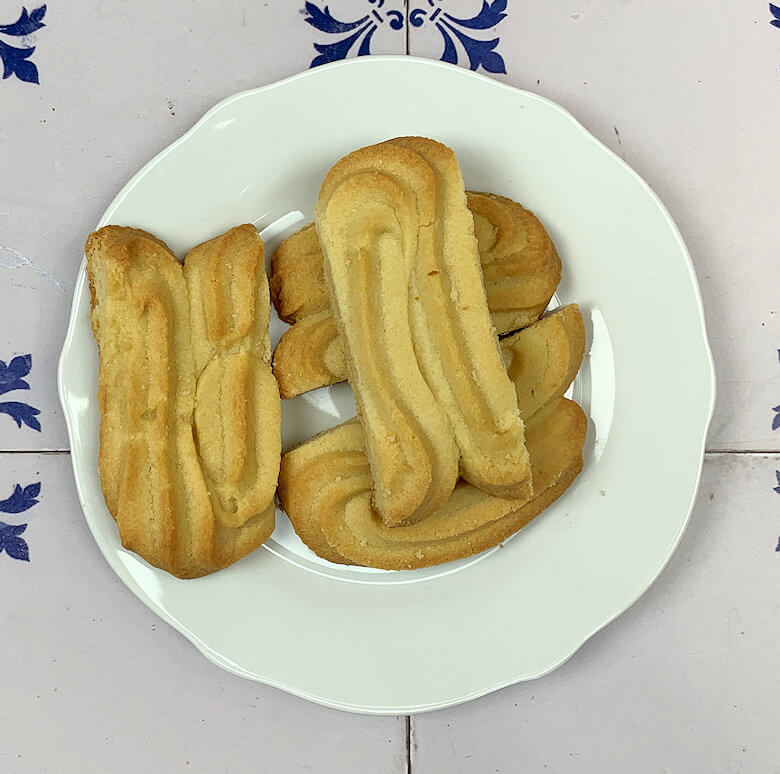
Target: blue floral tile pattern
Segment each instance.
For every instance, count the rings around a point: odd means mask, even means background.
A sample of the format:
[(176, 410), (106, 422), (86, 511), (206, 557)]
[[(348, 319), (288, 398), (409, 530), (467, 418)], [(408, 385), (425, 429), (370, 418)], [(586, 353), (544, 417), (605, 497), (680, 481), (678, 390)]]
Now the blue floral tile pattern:
[(780, 28), (780, 7), (779, 7), (771, 3), (769, 5), (769, 10), (774, 18), (770, 22), (771, 25), (775, 27)]
[[(30, 389), (29, 383), (24, 379), (30, 372), (32, 367), (32, 358), (31, 354), (16, 356), (7, 365), (5, 361), (0, 360), (0, 395), (13, 391)], [(16, 423), (20, 429), (23, 424), (39, 432), (41, 431), (41, 426), (36, 416), (40, 413), (39, 409), (33, 407), (26, 403), (18, 401), (0, 401), (0, 414), (8, 414)]]
[(39, 75), (37, 67), (30, 59), (35, 50), (35, 46), (22, 45), (18, 46), (11, 45), (3, 39), (2, 35), (14, 38), (25, 38), (45, 26), (42, 20), (46, 12), (46, 5), (42, 5), (30, 12), (23, 6), (19, 17), (16, 21), (8, 24), (0, 24), (0, 59), (3, 65), (3, 79), (8, 79), (13, 75), (21, 81), (39, 84)]
[(487, 31), (492, 31), (506, 16), (507, 0), (483, 0), (480, 10), (473, 17), (460, 18), (443, 11), (444, 0), (427, 0), (422, 6), (418, 4), (409, 14), (409, 22), (412, 27), (420, 28), (425, 24), (433, 24), (443, 39), (443, 50), (440, 60), (459, 65), (461, 51), (466, 55), (471, 71), (481, 68), (490, 73), (507, 73), (503, 57), (495, 50), (500, 42), (499, 38), (482, 39), (479, 35)]
[(5, 551), (8, 556), (21, 561), (29, 561), (29, 547), (25, 540), (19, 536), (27, 529), (27, 524), (17, 525), (9, 525), (0, 521), (0, 553)]
[(341, 21), (333, 16), (328, 5), (320, 7), (313, 2), (306, 2), (304, 9), (304, 21), (319, 31), (339, 38), (327, 43), (314, 43), (313, 45), (318, 54), (311, 62), (310, 67), (312, 67), (346, 58), (352, 49), (359, 43), (357, 56), (369, 55), (372, 37), (379, 26), (386, 23), (394, 30), (401, 30), (405, 24), (402, 12), (396, 10), (382, 11), (385, 0), (367, 0), (367, 13), (360, 18), (347, 22)]
[[(27, 524), (11, 525), (0, 520), (0, 555), (4, 553), (9, 557), (16, 560), (29, 562), (29, 548), (27, 543), (21, 536), (27, 528)], [(23, 487), (17, 483), (9, 499), (0, 500), (0, 512), (11, 514), (21, 513), (31, 508), (38, 503), (41, 486), (40, 481)]]
[(41, 483), (34, 483), (23, 488), (17, 483), (12, 494), (9, 498), (0, 501), (0, 512), (12, 514), (17, 514), (28, 510), (38, 503), (38, 497), (40, 493)]
[[(417, 5), (409, 10), (408, 23), (415, 29), (432, 24), (442, 37), (443, 49), (440, 59), (453, 64), (467, 63), (471, 70), (481, 69), (491, 73), (506, 73), (504, 58), (496, 51), (500, 41), (499, 37), (483, 37), (495, 29), (506, 16), (507, 0), (482, 0), (481, 8), (471, 17), (459, 17), (445, 11), (446, 0), (416, 0)], [(382, 10), (386, 0), (366, 0), (366, 12), (357, 19), (343, 20), (332, 13), (330, 6), (307, 1), (303, 8), (304, 21), (320, 32), (332, 37), (328, 42), (314, 42), (313, 46), (318, 55), (312, 59), (310, 67), (343, 59), (355, 51), (357, 56), (370, 55), (372, 37), (380, 25), (387, 24), (394, 30), (401, 30), (407, 21), (399, 10)]]

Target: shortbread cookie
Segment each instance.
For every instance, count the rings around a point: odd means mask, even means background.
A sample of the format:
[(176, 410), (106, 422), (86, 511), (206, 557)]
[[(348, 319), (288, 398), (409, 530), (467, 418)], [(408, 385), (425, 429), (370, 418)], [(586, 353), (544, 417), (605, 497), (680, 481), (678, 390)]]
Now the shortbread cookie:
[(269, 282), (271, 299), (281, 319), (292, 324), (309, 316), (330, 308), (330, 304), (323, 271), (323, 258), (314, 223), (310, 223), (282, 241), (276, 249), (272, 257)]
[(459, 559), (487, 549), (504, 540), (529, 522), (563, 493), (582, 469), (581, 451), (586, 429), (586, 419), (577, 403), (560, 398), (528, 421), (526, 438), (533, 469), (534, 494), (517, 500), (493, 497), (460, 480), (445, 506), (416, 524), (388, 528), (376, 518), (370, 505), (371, 474), (361, 442), (363, 438), (359, 423), (354, 420), (314, 439), (317, 445), (300, 447), (283, 458), (280, 482), (280, 498), (299, 536), (310, 548), (329, 561), (361, 565), (390, 570), (413, 569)]
[(317, 388), (347, 380), (347, 366), (343, 348), (333, 316), (328, 305), (327, 309), (303, 317), (283, 334), (277, 345), (273, 355), (273, 371), (278, 383), (282, 398), (291, 398)]
[(315, 219), (334, 316), (345, 348), (350, 380), (365, 433), (367, 453), (373, 477), (373, 505), (387, 526), (413, 522), (443, 506), (457, 481), (459, 452), (451, 425), (424, 378), (415, 351), (418, 345), (413, 306), (417, 294), (415, 267), (420, 261), (418, 243), (435, 218), (435, 173), (417, 154), (388, 144), (355, 151), (336, 164), (325, 177), (316, 206)]
[(503, 364), (487, 307), (472, 216), (466, 205), (465, 189), (458, 162), (452, 150), (431, 139), (412, 137), (392, 140), (389, 145), (414, 152), (430, 166), (435, 176), (436, 212), (431, 228), (421, 229), (411, 289), (414, 298), (410, 306), (416, 355), (424, 376), (436, 399), (451, 421), (460, 451), (460, 474), (477, 488), (496, 496), (518, 498), (531, 493), (531, 470), (514, 391)]
[[(271, 295), (279, 316), (292, 325), (282, 337), (274, 353), (274, 371), (283, 398), (290, 398), (313, 389), (347, 379), (346, 365), (338, 332), (332, 317), (323, 274), (322, 256), (314, 225), (310, 224), (283, 241), (274, 253), (271, 265)], [(547, 306), (560, 279), (562, 264), (546, 231), (533, 214), (511, 200), (492, 194), (467, 192), (467, 203), (474, 217), (474, 226), (485, 282), (487, 301), (493, 324), (499, 334), (523, 327), (535, 321)]]
[(508, 374), (513, 383), (521, 416), (525, 420), (550, 401), (563, 395), (574, 379), (581, 365), (585, 348), (585, 332), (581, 312), (576, 304), (570, 304), (545, 317), (536, 323), (502, 340), (501, 345), (502, 353)]
[(510, 199), (490, 193), (470, 193), (468, 199), (474, 220), (475, 231), (478, 241), (487, 300), (495, 328), (500, 333), (510, 332), (531, 324), (544, 312), (561, 278), (561, 262), (554, 245), (547, 232), (534, 214)]
[[(581, 469), (581, 454), (587, 423), (578, 405), (561, 397), (573, 379), (583, 356), (584, 330), (580, 313), (575, 304), (553, 314), (514, 336), (511, 349), (519, 411), (527, 418), (526, 439), (533, 468), (534, 494), (515, 501), (491, 497), (463, 481), (459, 482), (446, 506), (415, 525), (387, 528), (370, 510), (371, 475), (365, 452), (364, 436), (359, 421), (353, 420), (310, 440), (283, 456), (279, 487), (280, 500), (301, 539), (320, 556), (334, 562), (352, 563), (387, 569), (410, 569), (458, 559), (489, 548), (517, 531), (562, 494)], [(541, 365), (536, 361), (546, 343)]]
[[(196, 358), (190, 326), (190, 304), (182, 266), (164, 243), (143, 231), (110, 225), (90, 235), (85, 248), (92, 300), (91, 319), (100, 354), (98, 399), (101, 411), (99, 466), (106, 505), (117, 522), (122, 544), (154, 565), (182, 578), (197, 577), (226, 567), (259, 546), (272, 532), (274, 519), (273, 503), (246, 515), (240, 527), (221, 521), (214, 513), (193, 432), (197, 385)], [(202, 427), (200, 443), (208, 448), (213, 442)], [(267, 305), (267, 297), (261, 289), (255, 308)], [(214, 281), (219, 286), (228, 280), (223, 274)], [(271, 467), (279, 463), (269, 460), (263, 464)], [(277, 421), (271, 412), (267, 421)]]
[(197, 384), (194, 424), (199, 453), (215, 513), (221, 524), (238, 528), (260, 512), (267, 511), (273, 522), (274, 496), (279, 472), (281, 410), (278, 388), (270, 367), (270, 341), (268, 331), (270, 305), (263, 244), (254, 226), (247, 224), (236, 228), (191, 250), (184, 261), (184, 274), (189, 294), (190, 318)]

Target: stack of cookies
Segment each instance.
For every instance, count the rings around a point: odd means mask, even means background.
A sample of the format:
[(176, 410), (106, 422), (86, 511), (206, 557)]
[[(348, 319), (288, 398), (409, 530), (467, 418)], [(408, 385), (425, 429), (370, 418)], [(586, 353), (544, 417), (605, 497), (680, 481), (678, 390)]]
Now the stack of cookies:
[[(319, 435), (283, 456), (278, 497), (301, 539), (315, 552), (330, 561), (390, 569), (411, 569), (457, 559), (488, 548), (512, 534), (558, 497), (580, 471), (586, 422), (580, 407), (562, 397), (581, 365), (585, 334), (577, 306), (569, 306), (536, 323), (560, 280), (561, 263), (546, 232), (532, 214), (510, 200), (488, 194), (466, 194), (457, 159), (449, 148), (425, 138), (401, 138), (355, 151), (338, 162), (325, 177), (316, 206), (314, 230), (309, 226), (280, 245), (272, 262), (271, 289), (280, 316), (293, 324), (275, 350), (274, 369), (283, 397), (348, 378), (357, 402), (358, 418)], [(525, 328), (499, 343), (496, 333)]]
[[(269, 291), (280, 317), (291, 325), (276, 347), (271, 374), (268, 346), (268, 293), (261, 242), (252, 226), (241, 226), (190, 251), (182, 267), (162, 242), (140, 231), (109, 226), (92, 235), (86, 248), (93, 301), (92, 323), (100, 349), (101, 480), (124, 545), (182, 578), (215, 571), (257, 547), (273, 530), (273, 492), (278, 480), (278, 499), (302, 541), (326, 561), (395, 570), (418, 568), (469, 556), (505, 540), (561, 495), (581, 470), (586, 421), (579, 406), (563, 397), (582, 363), (585, 339), (581, 315), (574, 304), (541, 318), (561, 277), (561, 262), (540, 221), (515, 202), (493, 194), (466, 192), (456, 157), (448, 147), (426, 138), (400, 138), (354, 151), (333, 166), (322, 183), (313, 223), (284, 241), (273, 256)], [(280, 458), (280, 400), (348, 379), (355, 397), (358, 417), (307, 441)]]

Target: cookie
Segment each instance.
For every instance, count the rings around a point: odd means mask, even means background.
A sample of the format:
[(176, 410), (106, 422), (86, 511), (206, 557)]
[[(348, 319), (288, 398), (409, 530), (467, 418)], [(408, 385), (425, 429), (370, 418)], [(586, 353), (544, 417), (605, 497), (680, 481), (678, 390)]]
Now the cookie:
[(513, 388), (504, 367), (487, 306), (472, 215), (467, 206), (464, 185), (459, 165), (452, 150), (438, 142), (425, 138), (412, 137), (392, 140), (390, 146), (411, 150), (429, 165), (435, 175), (435, 217), (430, 228), (421, 230), (413, 276), (411, 309), (416, 353), (427, 383), (452, 424), (460, 451), (460, 475), (476, 487), (495, 496), (517, 498), (531, 493), (531, 474), (528, 453), (525, 447), (523, 424), (519, 414)]
[[(204, 407), (196, 406), (200, 375), (208, 370), (208, 361), (225, 348), (208, 334), (195, 345), (192, 325), (191, 304), (183, 267), (163, 242), (138, 229), (107, 226), (89, 236), (85, 248), (92, 303), (91, 322), (99, 350), (99, 402), (101, 413), (99, 465), (106, 505), (117, 523), (122, 544), (152, 564), (182, 578), (198, 577), (226, 567), (259, 546), (270, 535), (274, 525), (273, 498), (246, 508), (242, 498), (255, 489), (239, 490), (234, 513), (228, 501), (227, 515), (215, 511), (204, 470), (210, 467), (200, 453), (220, 443), (208, 435), (214, 429), (221, 433), (229, 426), (239, 444), (252, 445), (236, 432), (242, 421), (225, 417), (224, 409), (213, 423), (206, 415), (214, 399), (209, 388), (204, 392)], [(259, 357), (267, 369), (267, 291), (263, 272), (248, 280), (256, 290), (252, 328), (262, 340)], [(216, 502), (223, 494), (231, 478), (212, 466), (210, 477)], [(218, 274), (209, 293), (231, 295), (224, 285), (233, 281), (228, 272)], [(272, 396), (265, 422), (276, 426), (265, 434), (279, 436), (278, 409), (274, 416)], [(272, 472), (278, 464), (279, 449), (278, 441), (262, 464)], [(263, 391), (254, 378), (256, 369), (248, 380), (249, 391)], [(199, 410), (205, 415), (199, 424), (194, 417)], [(225, 256), (226, 262), (232, 258), (232, 249)]]
[[(298, 535), (312, 550), (330, 561), (390, 569), (412, 569), (462, 558), (493, 546), (520, 529), (562, 494), (581, 470), (587, 419), (577, 404), (561, 397), (575, 376), (581, 362), (585, 337), (582, 318), (575, 304), (544, 318), (512, 338), (510, 359), (520, 413), (526, 418), (526, 440), (533, 471), (534, 493), (516, 500), (492, 497), (461, 480), (445, 506), (418, 524), (388, 528), (373, 514), (370, 505), (371, 475), (360, 421), (353, 420), (311, 439), (283, 456), (279, 486), (279, 498)], [(535, 365), (543, 346), (546, 350), (540, 366)]]
[(546, 309), (561, 278), (561, 262), (550, 236), (533, 213), (508, 198), (489, 193), (470, 193), (468, 199), (473, 218), (481, 256), (482, 270), (488, 305), (497, 332), (504, 333), (523, 328), (535, 321)]
[(584, 354), (586, 341), (582, 315), (576, 304), (570, 304), (545, 317), (536, 323), (500, 341), (502, 353), (508, 374), (514, 386), (518, 406), (522, 419), (527, 419), (549, 402), (563, 395), (574, 379), (581, 365)]
[[(283, 398), (290, 398), (310, 390), (346, 380), (346, 364), (337, 330), (331, 314), (323, 273), (322, 256), (314, 225), (310, 224), (283, 241), (274, 253), (271, 264), (271, 296), (279, 316), (292, 325), (282, 337), (274, 354), (274, 371)], [(547, 306), (560, 279), (561, 271), (560, 259), (548, 234), (535, 216), (516, 202), (494, 194), (467, 192), (467, 204), (473, 215), (475, 232), (483, 271), (488, 307), (497, 333), (505, 333), (525, 326), (536, 320)]]
[(281, 410), (278, 388), (270, 367), (270, 341), (268, 331), (270, 305), (263, 244), (254, 226), (247, 224), (232, 229), (223, 235), (193, 248), (185, 258), (184, 271), (189, 297), (191, 335), (197, 384), (194, 426), (201, 462), (215, 513), (220, 523), (229, 527), (240, 527), (257, 514), (272, 508), (279, 471)]
[(414, 308), (420, 258), (419, 241), (436, 216), (436, 180), (433, 170), (417, 153), (387, 144), (362, 149), (343, 158), (328, 173), (321, 188), (315, 212), (316, 231), (323, 251), (325, 276), (334, 317), (345, 351), (348, 373), (365, 435), (367, 455), (373, 478), (373, 506), (387, 526), (415, 522), (444, 505), (457, 481), (459, 452), (450, 422), (425, 379), (419, 361), (419, 316)]

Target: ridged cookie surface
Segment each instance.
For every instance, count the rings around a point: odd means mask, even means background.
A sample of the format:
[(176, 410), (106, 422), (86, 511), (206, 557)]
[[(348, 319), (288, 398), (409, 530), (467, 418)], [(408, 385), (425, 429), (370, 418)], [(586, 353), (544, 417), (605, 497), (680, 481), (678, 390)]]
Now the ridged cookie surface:
[(478, 241), (488, 305), (497, 333), (504, 333), (522, 328), (537, 320), (547, 307), (561, 277), (561, 262), (554, 245), (547, 232), (534, 214), (510, 199), (490, 193), (470, 193), (468, 199), (474, 220), (475, 232)]
[[(290, 398), (313, 389), (342, 381), (347, 378), (346, 364), (341, 343), (331, 312), (323, 273), (322, 256), (314, 225), (310, 224), (283, 241), (274, 253), (271, 265), (271, 295), (279, 316), (292, 325), (282, 337), (274, 353), (274, 371), (283, 398)], [(533, 323), (546, 308), (560, 279), (561, 263), (553, 244), (544, 228), (532, 213), (510, 199), (487, 193), (467, 192), (467, 204), (473, 215), (475, 232), (485, 283), (487, 301), (494, 327), (498, 333), (508, 332)]]
[(414, 152), (386, 144), (358, 150), (334, 165), (323, 182), (315, 212), (315, 222), (324, 257), (325, 276), (335, 318), (347, 358), (349, 376), (366, 439), (366, 450), (373, 478), (373, 505), (387, 526), (416, 521), (444, 505), (457, 481), (459, 453), (452, 427), (424, 377), (418, 359), (420, 340), (416, 305), (420, 243), (436, 217), (436, 178), (430, 166)]
[[(519, 410), (527, 420), (526, 439), (533, 469), (534, 493), (514, 501), (490, 496), (461, 480), (449, 500), (440, 510), (416, 524), (388, 528), (373, 514), (370, 505), (371, 478), (360, 421), (353, 420), (312, 439), (283, 456), (279, 487), (280, 500), (300, 537), (312, 550), (330, 561), (391, 569), (411, 569), (458, 559), (489, 548), (517, 531), (562, 494), (581, 469), (586, 420), (579, 406), (561, 397), (575, 376), (582, 359), (585, 338), (581, 315), (574, 304), (545, 318), (513, 337), (510, 357)], [(546, 352), (540, 362), (539, 355), (543, 344)]]
[[(258, 547), (272, 533), (274, 520), (273, 495), (258, 497), (252, 476), (248, 486), (234, 488), (228, 496), (226, 514), (214, 507), (234, 482), (235, 462), (242, 452), (233, 450), (225, 468), (214, 465), (213, 448), (224, 442), (211, 433), (232, 433), (232, 440), (248, 454), (255, 439), (248, 433), (243, 436), (241, 414), (248, 415), (246, 396), (231, 395), (235, 416), (221, 406), (217, 413), (209, 409), (221, 379), (213, 379), (214, 386), (204, 389), (200, 377), (209, 371), (208, 363), (233, 346), (192, 331), (191, 322), (202, 312), (189, 298), (183, 267), (164, 243), (144, 231), (109, 225), (90, 235), (85, 248), (92, 300), (91, 320), (100, 355), (98, 396), (101, 412), (99, 465), (106, 504), (116, 520), (123, 545), (155, 565), (183, 578), (201, 576), (225, 567)], [(260, 310), (259, 324), (252, 311), (253, 333), (236, 347), (256, 348), (267, 373), (267, 291), (264, 272), (250, 277), (226, 272), (213, 279), (211, 292), (228, 296), (240, 286), (255, 298), (253, 309)], [(274, 401), (254, 367), (246, 382), (251, 396), (263, 393), (269, 411), (263, 421), (272, 426), (259, 434), (279, 437), (278, 393)], [(250, 249), (237, 248), (229, 231), (226, 261), (236, 257), (239, 266), (258, 261), (258, 237)], [(263, 467), (271, 472), (278, 466), (279, 442), (265, 446)], [(217, 325), (227, 328), (233, 323), (213, 318)], [(195, 406), (198, 394), (203, 393), (204, 405)], [(236, 496), (236, 511), (229, 500), (231, 494)]]
[(518, 408), (524, 420), (533, 415), (547, 403), (562, 396), (574, 379), (581, 365), (585, 349), (585, 333), (581, 312), (575, 303), (560, 309), (532, 325), (504, 339), (500, 342), (506, 369), (515, 389)]
[(256, 514), (272, 508), (279, 470), (281, 409), (278, 388), (270, 368), (270, 341), (268, 331), (270, 305), (262, 242), (253, 225), (243, 225), (194, 248), (185, 258), (184, 273), (189, 294), (191, 330), (197, 380), (196, 406), (194, 414), (195, 435), (214, 510), (221, 524), (239, 528)]
[(496, 496), (515, 498), (531, 494), (531, 469), (513, 387), (504, 367), (487, 306), (472, 215), (467, 206), (463, 179), (454, 151), (440, 143), (426, 138), (410, 137), (389, 141), (391, 146), (414, 152), (431, 167), (436, 181), (436, 215), (431, 227), (420, 231), (410, 307), (416, 354), (424, 376), (436, 399), (452, 423), (460, 453), (460, 475), (478, 488)]

